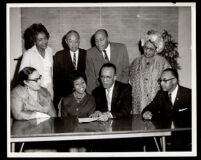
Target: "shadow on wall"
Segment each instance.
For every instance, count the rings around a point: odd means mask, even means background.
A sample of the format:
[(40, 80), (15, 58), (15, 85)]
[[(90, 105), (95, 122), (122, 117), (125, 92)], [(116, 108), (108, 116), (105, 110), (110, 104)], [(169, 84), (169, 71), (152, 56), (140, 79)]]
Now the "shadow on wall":
[(17, 87), (18, 81), (18, 74), (21, 62), (22, 58), (22, 56), (19, 57), (12, 60), (17, 61), (17, 63), (14, 74), (13, 79), (11, 81), (11, 91), (16, 85)]
[(66, 33), (62, 38), (62, 44), (63, 48), (69, 50), (68, 44), (67, 46), (65, 39), (66, 37)]
[(91, 47), (97, 46), (95, 44), (95, 35), (93, 34), (91, 38)]
[(138, 47), (141, 54), (142, 56), (144, 53), (144, 51), (141, 45), (141, 41), (138, 42)]

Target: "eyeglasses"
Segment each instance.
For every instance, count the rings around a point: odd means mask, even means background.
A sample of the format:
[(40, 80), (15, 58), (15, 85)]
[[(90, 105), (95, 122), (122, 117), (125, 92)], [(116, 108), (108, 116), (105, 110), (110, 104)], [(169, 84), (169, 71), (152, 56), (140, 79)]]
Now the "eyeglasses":
[(175, 76), (174, 78), (166, 79), (160, 79), (159, 78), (158, 83), (164, 82), (167, 83), (169, 81), (173, 79), (175, 79)]
[(111, 80), (113, 77), (109, 76), (100, 76), (101, 79)]
[(144, 47), (144, 50), (155, 51), (155, 48), (152, 48)]
[(42, 76), (41, 74), (38, 78), (32, 79), (26, 79), (29, 81), (33, 81), (38, 82), (38, 80), (40, 80)]

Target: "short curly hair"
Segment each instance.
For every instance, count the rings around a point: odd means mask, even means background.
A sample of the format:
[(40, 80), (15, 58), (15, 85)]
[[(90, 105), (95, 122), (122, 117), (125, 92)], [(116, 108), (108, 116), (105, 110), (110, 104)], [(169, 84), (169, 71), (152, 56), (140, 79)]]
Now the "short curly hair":
[(33, 24), (26, 29), (23, 36), (25, 43), (25, 48), (26, 50), (31, 48), (34, 44), (35, 41), (36, 43), (36, 36), (40, 33), (44, 33), (47, 37), (48, 40), (50, 36), (50, 34), (49, 33), (43, 24), (39, 23), (35, 23)]
[(83, 79), (87, 85), (87, 79), (85, 73), (75, 70), (71, 72), (70, 75), (71, 85), (74, 86), (74, 81), (80, 79), (78, 78), (83, 78)]

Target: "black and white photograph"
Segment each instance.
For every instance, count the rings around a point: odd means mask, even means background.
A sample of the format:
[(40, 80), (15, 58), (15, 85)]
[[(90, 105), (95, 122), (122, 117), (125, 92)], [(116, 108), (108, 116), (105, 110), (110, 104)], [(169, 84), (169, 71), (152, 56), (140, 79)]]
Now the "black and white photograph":
[(127, 3), (6, 3), (6, 25), (7, 109), (7, 157), (190, 157), (197, 156), (197, 120), (196, 43), (196, 2), (160, 3), (137, 3), (133, 2)]

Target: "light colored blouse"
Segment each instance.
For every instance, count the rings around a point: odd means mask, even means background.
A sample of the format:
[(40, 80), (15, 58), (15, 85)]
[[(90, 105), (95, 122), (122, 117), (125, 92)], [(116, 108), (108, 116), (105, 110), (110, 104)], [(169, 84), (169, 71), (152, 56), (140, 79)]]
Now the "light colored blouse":
[(50, 93), (47, 90), (47, 89), (41, 87), (37, 92), (37, 99), (36, 99), (31, 95), (30, 94), (28, 88), (25, 86), (17, 85), (11, 92), (11, 112), (14, 119), (19, 120), (27, 120), (36, 118), (40, 118), (40, 116), (44, 116), (45, 113), (51, 117), (55, 117), (56, 116), (56, 112), (52, 102)]
[(158, 55), (154, 56), (149, 63), (146, 63), (144, 55), (141, 56), (136, 58), (132, 63), (130, 67), (129, 83), (131, 84), (132, 88), (132, 113), (135, 114), (141, 114), (142, 110), (153, 100), (156, 94), (160, 88), (160, 85), (158, 84), (158, 80), (160, 77), (163, 70), (167, 68), (171, 68), (170, 64), (167, 62), (165, 58)]
[(36, 69), (39, 73), (41, 76), (42, 74), (41, 82), (41, 86), (45, 88), (50, 92), (52, 98), (53, 100), (53, 56), (52, 49), (49, 47), (46, 48), (45, 53), (45, 57), (43, 58), (38, 51), (35, 45), (34, 46), (26, 51), (23, 55), (23, 56), (20, 67), (19, 71), (20, 71), (25, 67), (32, 67)]

